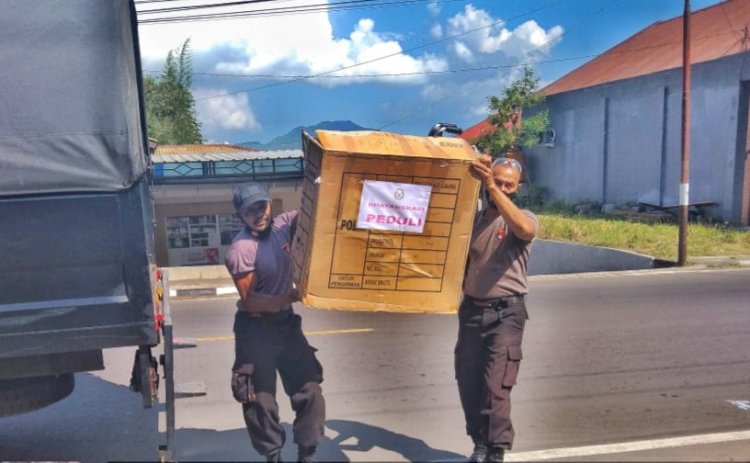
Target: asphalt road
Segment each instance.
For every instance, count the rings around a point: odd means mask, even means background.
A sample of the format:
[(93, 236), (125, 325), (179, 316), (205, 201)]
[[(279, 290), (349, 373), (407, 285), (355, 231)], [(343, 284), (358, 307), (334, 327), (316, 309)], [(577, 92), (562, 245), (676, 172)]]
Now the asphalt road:
[[(519, 383), (513, 393), (516, 443), (507, 460), (606, 461), (750, 461), (750, 270), (652, 271), (541, 277), (533, 277)], [(454, 381), (452, 354), (457, 330), (455, 316), (319, 311), (299, 308), (310, 343), (317, 347), (325, 370), (324, 393), (328, 404), (326, 439), (317, 453), (322, 460), (351, 461), (461, 461), (470, 451)], [(106, 371), (77, 375), (77, 389), (68, 399), (40, 411), (0, 420), (0, 460), (61, 460), (74, 461), (149, 460), (155, 459), (157, 411), (140, 409), (140, 397), (127, 390), (132, 354), (130, 348), (106, 351)], [(243, 461), (260, 459), (250, 446), (238, 406), (231, 397), (228, 373), (232, 360), (231, 324), (234, 308), (232, 297), (173, 302), (175, 335), (198, 338), (198, 348), (176, 352), (177, 381), (204, 380), (208, 396), (178, 400), (177, 419), (178, 460)], [(282, 418), (288, 430), (294, 417), (283, 393), (279, 398)], [(289, 439), (282, 456), (293, 462), (297, 452)]]

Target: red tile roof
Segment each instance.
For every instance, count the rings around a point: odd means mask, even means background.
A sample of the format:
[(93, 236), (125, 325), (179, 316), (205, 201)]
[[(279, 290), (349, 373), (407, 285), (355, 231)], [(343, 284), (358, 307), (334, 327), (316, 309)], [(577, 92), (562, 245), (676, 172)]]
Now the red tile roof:
[[(545, 96), (588, 87), (618, 80), (645, 75), (682, 66), (682, 15), (672, 19), (655, 23), (542, 89)], [(750, 21), (750, 0), (727, 0), (716, 5), (692, 12), (691, 17), (691, 63), (704, 62), (747, 51), (750, 46), (750, 32), (748, 28)]]
[(495, 130), (497, 126), (491, 125), (489, 121), (485, 119), (477, 124), (465, 130), (459, 137), (470, 142), (472, 142), (479, 137), (484, 134)]
[[(476, 140), (478, 138), (486, 133), (492, 132), (496, 130), (498, 127), (490, 123), (488, 119), (486, 119), (470, 127), (464, 131), (459, 137), (473, 144)], [(504, 125), (507, 129), (511, 127), (512, 123), (511, 121), (507, 121)], [(517, 124), (521, 124), (521, 120), (519, 116), (516, 122)]]

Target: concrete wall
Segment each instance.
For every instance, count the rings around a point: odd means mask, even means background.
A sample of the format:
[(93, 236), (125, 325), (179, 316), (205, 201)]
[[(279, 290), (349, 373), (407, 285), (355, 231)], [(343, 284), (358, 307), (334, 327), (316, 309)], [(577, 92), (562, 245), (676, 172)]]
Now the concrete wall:
[[(527, 151), (527, 157), (533, 185), (548, 189), (553, 198), (572, 202), (595, 201), (606, 203), (645, 202), (668, 205), (677, 204), (681, 170), (681, 105), (682, 77), (681, 68), (550, 96), (543, 106), (549, 109), (551, 125), (558, 135), (553, 148), (539, 146)], [(744, 178), (748, 104), (748, 86), (745, 82), (750, 81), (750, 52), (692, 66), (690, 202), (714, 201), (720, 204), (713, 213), (724, 220), (739, 222), (742, 216), (742, 186)]]
[[(546, 240), (535, 240), (531, 255), (528, 271), (529, 275), (567, 274), (572, 273), (635, 270), (654, 268), (654, 261), (652, 257), (622, 250)], [(197, 281), (202, 280), (209, 282), (213, 280), (230, 280), (229, 275), (223, 265), (206, 266), (176, 267), (170, 269), (170, 282), (177, 283), (187, 280)]]

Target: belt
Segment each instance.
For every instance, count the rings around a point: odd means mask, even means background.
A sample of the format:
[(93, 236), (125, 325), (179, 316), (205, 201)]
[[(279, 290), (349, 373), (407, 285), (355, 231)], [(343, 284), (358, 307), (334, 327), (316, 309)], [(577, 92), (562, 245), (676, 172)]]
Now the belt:
[(238, 313), (240, 316), (255, 319), (265, 320), (272, 321), (281, 321), (285, 320), (294, 313), (292, 309), (285, 309), (275, 312), (260, 312), (254, 313), (240, 310)]
[(466, 296), (470, 303), (476, 307), (481, 308), (491, 308), (495, 309), (509, 307), (507, 306), (525, 301), (525, 295), (515, 295), (511, 296), (504, 296), (499, 298), (485, 299), (477, 299), (470, 296)]

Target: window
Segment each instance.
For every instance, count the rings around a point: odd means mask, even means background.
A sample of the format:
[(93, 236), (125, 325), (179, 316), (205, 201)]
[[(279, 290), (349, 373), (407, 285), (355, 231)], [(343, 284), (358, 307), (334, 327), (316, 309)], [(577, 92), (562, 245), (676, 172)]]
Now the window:
[(188, 217), (170, 217), (166, 219), (168, 247), (171, 249), (185, 248), (189, 248), (189, 238)]
[(190, 241), (190, 247), (205, 247), (209, 246), (209, 235), (216, 232), (216, 215), (203, 215), (201, 216), (190, 216), (189, 219)]
[(198, 216), (169, 217), (166, 219), (167, 231), (168, 248), (172, 249), (206, 247), (214, 245), (217, 228), (217, 219), (216, 215), (202, 215)]
[(220, 245), (230, 245), (238, 232), (242, 229), (244, 225), (236, 214), (222, 214), (218, 216), (220, 237)]

